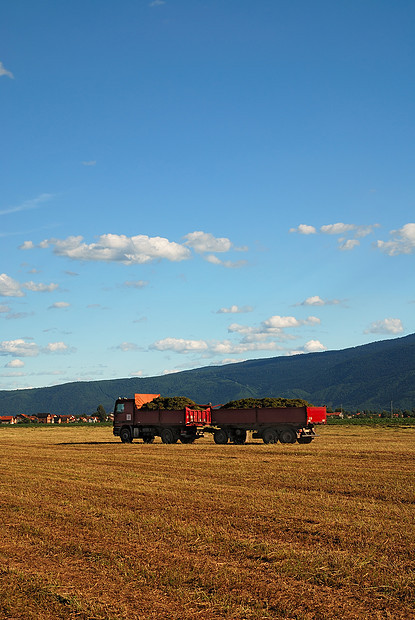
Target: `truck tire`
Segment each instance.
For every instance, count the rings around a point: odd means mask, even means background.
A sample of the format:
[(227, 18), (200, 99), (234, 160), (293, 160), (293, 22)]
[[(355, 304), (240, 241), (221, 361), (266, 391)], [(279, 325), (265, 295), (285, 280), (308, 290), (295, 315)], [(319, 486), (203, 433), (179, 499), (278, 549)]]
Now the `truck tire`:
[(172, 444), (177, 442), (178, 438), (174, 430), (170, 428), (166, 428), (162, 430), (161, 435), (161, 439), (163, 443), (168, 444)]
[(218, 429), (214, 431), (214, 435), (213, 435), (215, 443), (221, 445), (227, 444), (228, 440), (228, 436), (227, 432), (223, 429)]
[(120, 432), (120, 438), (123, 444), (124, 443), (132, 443), (132, 437), (129, 428), (125, 427), (123, 427)]
[(237, 429), (237, 431), (233, 433), (232, 437), (232, 441), (234, 444), (241, 445), (245, 444), (247, 436), (246, 430), (242, 429)]
[(152, 435), (143, 435), (143, 437), (142, 438), (144, 443), (149, 444), (150, 444), (154, 442), (154, 436)]
[(295, 431), (293, 429), (289, 428), (285, 428), (280, 431), (279, 438), (282, 444), (291, 444), (296, 443), (297, 439), (297, 435)]
[(263, 431), (262, 436), (263, 442), (266, 444), (272, 444), (277, 443), (278, 439), (277, 431), (273, 428), (267, 428)]

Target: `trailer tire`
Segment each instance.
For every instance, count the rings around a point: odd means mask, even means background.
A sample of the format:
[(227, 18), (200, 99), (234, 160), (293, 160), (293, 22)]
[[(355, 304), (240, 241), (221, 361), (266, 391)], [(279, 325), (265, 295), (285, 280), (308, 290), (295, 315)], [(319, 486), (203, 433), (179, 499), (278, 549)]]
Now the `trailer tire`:
[(277, 443), (278, 439), (278, 436), (276, 430), (272, 428), (267, 428), (263, 431), (262, 436), (263, 442), (266, 444), (272, 444)]
[(194, 443), (195, 439), (195, 437), (184, 436), (180, 436), (180, 442), (184, 444), (189, 444)]
[(122, 443), (132, 443), (132, 437), (130, 431), (128, 427), (123, 427), (120, 432), (120, 438)]
[(216, 444), (223, 445), (228, 443), (228, 433), (223, 429), (218, 429), (214, 431), (214, 441)]
[(297, 435), (295, 431), (291, 428), (285, 428), (280, 431), (279, 438), (282, 444), (291, 444), (296, 443), (297, 439)]
[(161, 435), (161, 439), (164, 444), (172, 444), (177, 442), (178, 438), (174, 430), (170, 428), (166, 428), (162, 430)]
[(310, 444), (312, 442), (313, 438), (314, 437), (299, 437), (297, 440), (299, 444)]

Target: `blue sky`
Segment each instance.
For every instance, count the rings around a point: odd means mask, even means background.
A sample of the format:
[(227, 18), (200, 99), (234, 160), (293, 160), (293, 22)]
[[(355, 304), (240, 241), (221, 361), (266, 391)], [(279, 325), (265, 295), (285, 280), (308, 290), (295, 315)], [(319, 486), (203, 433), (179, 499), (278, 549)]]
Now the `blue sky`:
[(54, 1), (5, 0), (2, 4), (0, 47), (0, 100), (2, 120), (0, 159), (0, 390), (45, 386), (72, 381), (155, 375), (249, 359), (340, 349), (415, 332), (414, 91), (415, 4), (411, 1), (233, 0), (88, 0)]

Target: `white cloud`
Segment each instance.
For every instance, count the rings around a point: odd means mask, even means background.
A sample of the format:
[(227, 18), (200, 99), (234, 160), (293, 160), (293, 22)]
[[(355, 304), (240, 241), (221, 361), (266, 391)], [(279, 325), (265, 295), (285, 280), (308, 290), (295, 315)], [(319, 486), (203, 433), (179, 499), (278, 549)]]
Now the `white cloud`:
[(228, 333), (237, 333), (243, 336), (242, 344), (265, 342), (270, 339), (282, 341), (293, 339), (294, 336), (284, 333), (286, 329), (298, 328), (307, 325), (317, 325), (321, 322), (319, 318), (311, 316), (303, 320), (299, 320), (292, 316), (283, 316), (275, 315), (261, 323), (258, 327), (252, 326), (246, 326), (235, 323), (228, 326)]
[(148, 285), (148, 281), (140, 280), (136, 281), (128, 281), (124, 282), (124, 286), (128, 288), (136, 288), (138, 289), (146, 287)]
[(141, 370), (133, 372), (130, 373), (131, 378), (132, 377), (142, 377), (143, 375), (143, 371)]
[(14, 339), (16, 340), (4, 341), (0, 342), (0, 355), (9, 355), (25, 357), (33, 357), (39, 355), (39, 347), (33, 342), (28, 342), (23, 339)]
[(20, 247), (19, 245), (19, 249), (24, 250), (30, 250), (34, 248), (35, 246), (33, 242), (31, 241), (25, 241)]
[(305, 352), (316, 352), (325, 351), (326, 347), (318, 340), (310, 340), (303, 347)]
[(40, 283), (36, 283), (32, 281), (20, 283), (4, 273), (0, 275), (0, 296), (15, 297), (21, 297), (26, 295), (22, 289), (26, 289), (32, 292), (51, 292), (57, 289), (59, 285), (54, 283), (46, 284)]
[(291, 316), (283, 316), (275, 315), (262, 322), (261, 326), (267, 330), (272, 329), (281, 329), (288, 328), (297, 327), (301, 324), (295, 317)]
[(11, 311), (9, 310), (11, 310), (9, 306), (5, 305), (0, 305), (0, 313), (7, 313)]
[(259, 332), (258, 328), (254, 327), (247, 326), (241, 325), (237, 323), (232, 323), (232, 324), (228, 326), (228, 332), (231, 333), (239, 333), (245, 335), (247, 335), (258, 334)]
[(172, 351), (178, 353), (184, 354), (201, 353), (203, 358), (219, 355), (241, 354), (248, 351), (271, 350), (280, 350), (275, 342), (258, 342), (234, 343), (229, 340), (219, 341), (191, 340), (172, 338), (166, 338), (156, 342), (149, 348), (161, 351)]
[(277, 331), (288, 328), (294, 328), (299, 327), (303, 325), (309, 325), (320, 324), (320, 319), (314, 316), (310, 316), (304, 320), (299, 320), (292, 316), (283, 316), (275, 315), (261, 323), (262, 330), (277, 330)]
[(56, 302), (49, 306), (49, 309), (61, 309), (65, 308), (70, 307), (71, 304), (68, 302), (61, 301), (63, 302)]
[(7, 368), (21, 368), (25, 366), (24, 362), (21, 360), (17, 358), (12, 360), (4, 366)]
[(374, 232), (373, 228), (379, 228), (380, 224), (376, 223), (372, 225), (363, 226), (365, 225), (357, 226), (356, 229), (356, 237), (365, 237)]
[(360, 245), (360, 241), (356, 239), (350, 239), (346, 240), (343, 239), (339, 240), (339, 249), (343, 251), (349, 251)]
[(302, 224), (301, 224), (296, 228), (291, 228), (288, 232), (295, 233), (303, 234), (305, 235), (314, 234), (317, 232), (315, 227), (310, 225)]
[(348, 232), (356, 230), (356, 226), (352, 224), (336, 223), (334, 224), (324, 225), (320, 227), (320, 232), (324, 234), (344, 234)]
[[(379, 224), (359, 225), (339, 222), (337, 223), (320, 226), (319, 233), (329, 235), (339, 235), (343, 236), (339, 240), (339, 249), (343, 251), (349, 251), (360, 245), (360, 241), (358, 239), (365, 237), (373, 232), (375, 228), (379, 227)], [(296, 228), (291, 228), (289, 232), (297, 232), (303, 234), (315, 234), (318, 230), (313, 226), (301, 224)]]
[[(197, 253), (216, 252), (224, 253), (232, 249), (238, 251), (247, 251), (246, 247), (235, 248), (228, 238), (215, 238), (212, 234), (198, 231), (185, 235), (185, 244), (172, 242), (162, 237), (149, 237), (145, 235), (138, 235), (130, 237), (110, 233), (99, 236), (98, 241), (90, 244), (85, 243), (82, 236), (71, 236), (65, 239), (59, 239), (53, 238), (44, 240), (36, 246), (32, 241), (26, 241), (20, 246), (20, 250), (30, 250), (36, 247), (44, 249), (51, 247), (56, 255), (67, 257), (74, 260), (87, 261), (121, 262), (127, 265), (148, 263), (157, 260), (165, 259), (169, 261), (177, 262), (189, 259), (192, 255), (190, 248)], [(227, 261), (219, 259), (215, 255), (211, 254), (205, 258), (208, 262), (230, 268), (236, 268), (244, 265), (247, 261)]]
[(0, 211), (0, 215), (4, 215), (17, 212), (33, 209), (37, 208), (40, 204), (53, 198), (54, 196), (51, 194), (44, 193), (36, 198), (29, 200), (25, 201), (21, 204), (17, 206), (11, 207)]
[(124, 342), (119, 345), (115, 347), (115, 348), (124, 352), (134, 351), (138, 351), (142, 350), (142, 347), (134, 343), (130, 342)]
[[(0, 77), (2, 76), (6, 76), (12, 79), (14, 78), (13, 74), (5, 68), (2, 62), (0, 62)], [(158, 0), (154, 0), (156, 1)]]
[(32, 313), (21, 312), (15, 312), (17, 313), (12, 313), (8, 314), (5, 318), (8, 320), (12, 320), (26, 318), (29, 316), (31, 316), (35, 313), (31, 312)]
[(87, 167), (90, 166), (95, 166), (97, 162), (95, 161), (97, 160), (92, 160), (88, 161), (82, 161), (82, 165), (87, 166)]
[(309, 306), (318, 306), (331, 305), (340, 303), (339, 300), (325, 300), (320, 297), (321, 296), (315, 295), (317, 296), (313, 296), (309, 297), (298, 305)]
[(373, 322), (371, 324), (364, 332), (365, 333), (393, 334), (398, 334), (403, 332), (403, 328), (402, 321), (397, 318), (385, 318), (385, 319)]
[[(143, 235), (128, 237), (124, 235), (106, 234), (100, 236), (98, 242), (89, 244), (83, 243), (83, 236), (71, 236), (64, 240), (54, 239), (44, 240), (38, 247), (45, 248), (54, 245), (54, 254), (61, 256), (65, 256), (71, 259), (82, 261), (122, 262), (127, 265), (148, 263), (155, 260), (165, 259), (171, 261), (181, 261), (190, 258), (190, 250), (179, 244), (162, 237), (150, 237)], [(22, 245), (22, 249), (28, 249)]]
[(45, 347), (45, 351), (51, 353), (57, 353), (68, 352), (69, 348), (64, 342), (52, 342), (54, 343), (50, 343)]
[(390, 233), (392, 239), (388, 241), (384, 241), (378, 240), (375, 245), (383, 252), (390, 256), (394, 256), (402, 254), (411, 254), (415, 252), (415, 223), (406, 223), (401, 229), (395, 230), (391, 230)]
[(217, 256), (213, 255), (209, 255), (205, 257), (206, 261), (212, 264), (219, 265), (221, 265), (227, 268), (239, 268), (247, 264), (247, 261), (243, 260), (233, 262), (228, 260), (224, 261), (218, 258)]
[(15, 357), (35, 357), (42, 353), (65, 353), (70, 352), (71, 349), (63, 342), (55, 342), (49, 343), (46, 347), (40, 348), (35, 342), (22, 339), (16, 339), (14, 340), (0, 342), (0, 355), (11, 355)]
[(21, 284), (24, 288), (33, 292), (51, 292), (55, 290), (59, 287), (59, 285), (54, 283), (46, 284), (39, 283), (35, 283), (32, 281)]
[(165, 4), (166, 4), (165, 0), (152, 0), (152, 2), (150, 2), (148, 6), (150, 7), (154, 7), (161, 6)]
[(21, 286), (18, 282), (7, 275), (8, 274), (2, 273), (4, 274), (0, 274), (0, 296), (13, 297), (21, 297), (26, 294), (21, 290)]
[(245, 313), (253, 311), (253, 308), (250, 306), (241, 306), (233, 305), (228, 308), (222, 308), (217, 311), (218, 314), (226, 314), (230, 313), (232, 314), (241, 313)]
[(184, 236), (185, 244), (193, 249), (198, 253), (213, 252), (228, 252), (232, 247), (232, 242), (227, 238), (216, 238), (210, 233), (206, 233), (202, 231), (195, 231)]
[(159, 340), (152, 344), (150, 348), (155, 350), (164, 351), (171, 350), (180, 353), (199, 352), (206, 351), (208, 348), (207, 342), (203, 340), (190, 340), (174, 338), (169, 337), (164, 339)]

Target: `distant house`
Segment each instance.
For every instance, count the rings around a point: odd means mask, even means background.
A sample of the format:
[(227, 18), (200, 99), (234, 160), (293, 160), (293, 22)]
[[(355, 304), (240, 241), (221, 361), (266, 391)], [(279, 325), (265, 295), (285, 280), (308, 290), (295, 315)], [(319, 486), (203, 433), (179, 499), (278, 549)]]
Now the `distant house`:
[(37, 412), (36, 417), (39, 423), (43, 423), (48, 424), (54, 423), (55, 421), (56, 416), (52, 414), (48, 413), (38, 413)]
[(76, 420), (75, 416), (71, 415), (61, 414), (63, 415), (59, 415), (55, 416), (55, 420), (54, 422), (55, 424), (72, 423), (76, 422)]
[(19, 423), (25, 423), (36, 422), (38, 421), (36, 416), (32, 416), (25, 414), (18, 414), (16, 417), (16, 421)]
[(13, 416), (0, 416), (0, 424), (16, 424), (16, 418)]

